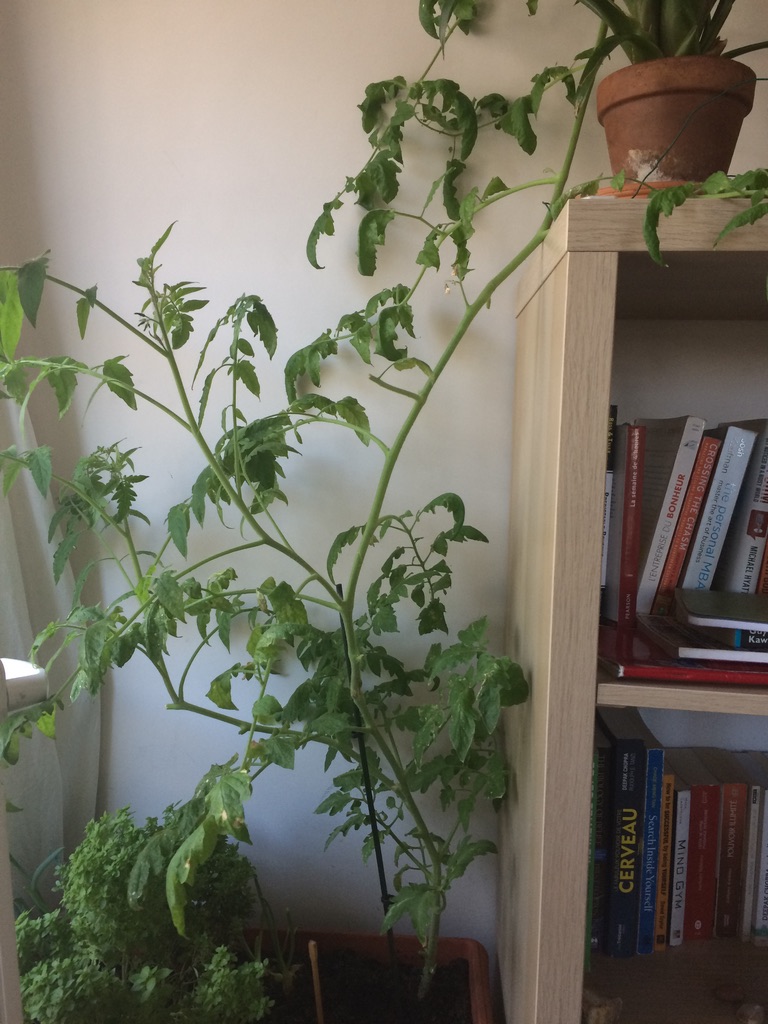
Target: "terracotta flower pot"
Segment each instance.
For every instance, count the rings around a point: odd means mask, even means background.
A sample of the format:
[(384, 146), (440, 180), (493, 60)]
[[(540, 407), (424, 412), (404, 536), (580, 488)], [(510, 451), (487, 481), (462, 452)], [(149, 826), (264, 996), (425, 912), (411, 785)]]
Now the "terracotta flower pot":
[(597, 86), (598, 118), (605, 130), (612, 170), (616, 173), (623, 169), (629, 178), (646, 181), (701, 181), (716, 171), (728, 171), (743, 119), (751, 109), (755, 91), (756, 75), (749, 67), (731, 59), (709, 56), (687, 56), (666, 58), (632, 65), (610, 74)]

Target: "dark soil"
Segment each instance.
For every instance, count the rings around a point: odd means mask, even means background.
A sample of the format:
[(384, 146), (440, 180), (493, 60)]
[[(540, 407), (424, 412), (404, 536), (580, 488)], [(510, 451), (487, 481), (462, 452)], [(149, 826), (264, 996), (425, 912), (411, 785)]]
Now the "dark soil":
[[(326, 1024), (471, 1024), (471, 1016), (467, 965), (465, 960), (457, 960), (438, 968), (427, 996), (422, 1001), (415, 998), (420, 976), (420, 967), (399, 966), (399, 986), (395, 982), (391, 967), (363, 957), (350, 949), (320, 954), (319, 960), (323, 1010)], [(275, 995), (275, 1006), (269, 1018), (270, 1024), (318, 1024), (309, 964), (302, 964), (297, 975), (291, 1000), (287, 1006), (281, 993)]]

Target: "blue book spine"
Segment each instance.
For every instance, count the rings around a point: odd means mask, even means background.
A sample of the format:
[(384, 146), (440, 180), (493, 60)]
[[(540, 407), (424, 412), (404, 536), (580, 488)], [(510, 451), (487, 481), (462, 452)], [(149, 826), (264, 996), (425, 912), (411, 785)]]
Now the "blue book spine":
[(661, 812), (661, 804), (663, 787), (664, 753), (662, 748), (648, 748), (647, 753), (646, 770), (645, 803), (641, 860), (637, 947), (638, 954), (649, 954), (653, 952), (654, 946)]
[(626, 957), (635, 955), (637, 946), (640, 877), (641, 865), (640, 859), (643, 830), (643, 807), (645, 790), (646, 748), (641, 740), (619, 738), (614, 743), (612, 772), (613, 778), (612, 808), (613, 834), (611, 838), (610, 879), (606, 948), (609, 956)]

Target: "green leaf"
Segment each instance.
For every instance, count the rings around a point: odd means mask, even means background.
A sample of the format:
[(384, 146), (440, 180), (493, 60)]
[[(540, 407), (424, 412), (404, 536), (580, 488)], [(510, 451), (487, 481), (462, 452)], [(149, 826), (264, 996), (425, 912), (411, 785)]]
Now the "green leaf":
[(85, 337), (90, 311), (94, 307), (96, 302), (97, 288), (95, 286), (86, 290), (84, 296), (77, 300), (76, 307), (76, 313), (78, 326), (81, 339)]
[(343, 204), (338, 198), (324, 204), (323, 211), (315, 222), (307, 241), (306, 252), (310, 265), (316, 269), (324, 269), (317, 261), (317, 246), (321, 235), (332, 236), (335, 230), (333, 212), (342, 208)]
[(288, 737), (281, 735), (274, 735), (262, 742), (262, 749), (265, 755), (265, 760), (286, 769), (292, 770), (295, 765), (295, 746), (293, 741)]
[(104, 362), (102, 369), (109, 390), (124, 401), (131, 409), (136, 410), (137, 404), (133, 381), (133, 376), (130, 370), (123, 364), (124, 356), (118, 356)]
[(156, 580), (155, 589), (157, 597), (170, 616), (181, 621), (185, 621), (185, 612), (184, 593), (174, 574), (166, 569)]
[(473, 693), (465, 677), (455, 677), (451, 680), (449, 700), (450, 706), (449, 734), (453, 748), (460, 760), (464, 761), (470, 749), (475, 734), (476, 724), (472, 711)]
[(32, 325), (36, 327), (36, 320), (46, 278), (48, 259), (47, 254), (40, 257), (21, 266), (18, 271), (18, 294), (25, 315)]
[(20, 338), (24, 315), (18, 292), (18, 286), (17, 275), (12, 271), (3, 269), (0, 273), (0, 344), (3, 356), (8, 360), (13, 359)]
[(363, 528), (359, 526), (354, 526), (338, 534), (334, 540), (329, 551), (327, 562), (327, 570), (329, 578), (333, 579), (333, 569), (341, 552), (344, 548), (352, 545)]
[(230, 835), (238, 841), (250, 843), (250, 837), (245, 824), (244, 804), (251, 797), (252, 789), (250, 777), (243, 771), (225, 773), (213, 787), (206, 798), (206, 803), (210, 814), (215, 820), (220, 833)]
[(47, 496), (52, 478), (52, 471), (51, 450), (49, 446), (45, 445), (26, 453), (25, 460), (37, 487), (43, 497)]
[(364, 216), (360, 224), (358, 234), (358, 265), (360, 273), (365, 276), (371, 276), (375, 273), (377, 262), (376, 248), (384, 244), (386, 228), (395, 216), (394, 212), (389, 210), (372, 210)]
[(233, 674), (233, 669), (228, 669), (217, 676), (212, 680), (206, 696), (219, 708), (223, 710), (237, 710), (237, 706), (233, 703), (231, 695), (231, 685)]
[(498, 126), (501, 130), (515, 138), (520, 146), (526, 154), (531, 155), (535, 152), (537, 144), (537, 138), (531, 123), (531, 117), (533, 113), (531, 96), (523, 96), (513, 101), (508, 112), (498, 121)]
[(190, 509), (188, 503), (179, 503), (170, 508), (167, 519), (168, 531), (175, 546), (182, 556), (186, 557), (188, 549), (187, 540), (190, 527)]
[(389, 906), (382, 925), (382, 929), (387, 929), (391, 927), (404, 916), (408, 916), (420, 941), (425, 942), (431, 923), (440, 910), (442, 902), (440, 894), (426, 884), (412, 884), (403, 887), (395, 896)]
[(187, 887), (194, 884), (197, 869), (209, 859), (217, 845), (219, 834), (217, 823), (213, 818), (207, 816), (182, 844), (173, 856), (168, 867), (166, 877), (166, 895), (173, 922), (179, 934), (185, 935), (185, 908), (188, 898)]

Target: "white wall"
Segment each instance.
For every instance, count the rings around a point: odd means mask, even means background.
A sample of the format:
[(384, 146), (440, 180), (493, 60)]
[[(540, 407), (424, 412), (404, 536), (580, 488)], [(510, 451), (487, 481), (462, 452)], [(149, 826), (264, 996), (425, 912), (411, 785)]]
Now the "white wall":
[[(261, 294), (280, 326), (284, 353), (314, 338), (343, 312), (361, 305), (372, 288), (354, 273), (355, 212), (343, 214), (336, 238), (322, 243), (323, 273), (311, 270), (304, 259), (305, 236), (323, 204), (365, 160), (366, 146), (356, 107), (368, 82), (398, 73), (414, 78), (428, 62), (435, 47), (417, 25), (416, 0), (328, 0), (324, 3), (236, 0), (6, 0), (0, 18), (2, 193), (0, 224), (3, 263), (13, 263), (51, 248), (54, 272), (87, 286), (99, 282), (100, 297), (129, 314), (137, 307), (134, 263), (171, 221), (179, 221), (163, 258), (170, 277), (204, 281), (216, 312), (245, 290)], [(490, 537), (490, 545), (460, 554), (456, 621), (486, 613), (501, 644), (507, 586), (505, 550), (513, 344), (512, 287), (508, 287), (470, 338), (443, 382), (395, 481), (391, 508), (412, 507), (444, 490), (455, 489), (467, 499), (469, 519)], [(379, 914), (371, 868), (361, 867), (354, 841), (321, 854), (328, 823), (309, 814), (328, 787), (311, 757), (294, 774), (276, 773), (253, 800), (251, 823), (256, 861), (276, 907), (290, 906), (297, 921), (375, 926)], [(102, 799), (108, 808), (130, 803), (140, 818), (184, 797), (202, 769), (229, 754), (234, 737), (202, 722), (165, 713), (157, 685), (129, 666), (105, 704)], [(487, 2), (480, 33), (456, 40), (438, 73), (457, 79), (471, 94), (525, 92), (531, 75), (545, 65), (564, 62), (593, 39), (593, 18), (568, 0), (543, 0), (536, 21), (528, 19), (522, 2)], [(167, 484), (150, 504), (164, 511), (198, 472), (182, 447), (166, 449), (153, 421), (113, 412), (97, 401), (87, 421), (76, 415), (60, 425), (39, 406), (35, 410), (39, 438), (58, 441), (68, 461), (96, 438), (117, 439), (136, 429), (147, 462), (167, 473)], [(557, 99), (541, 115), (541, 151), (525, 162), (502, 136), (493, 139), (496, 163), (479, 176), (537, 177), (557, 165), (570, 110)], [(489, 859), (466, 879), (447, 918), (446, 931), (472, 934), (494, 946), (495, 865)], [(477, 243), (478, 263), (485, 269), (503, 265), (539, 220), (547, 193), (528, 194), (512, 211), (494, 213), (492, 238)], [(34, 345), (99, 360), (112, 330), (90, 331), (86, 344), (77, 341), (70, 305), (51, 301), (43, 313)], [(445, 296), (442, 272), (424, 305), (418, 342), (428, 359), (435, 337), (459, 312), (458, 295)], [(310, 478), (350, 483), (347, 451), (328, 445), (305, 470)], [(608, 170), (601, 134), (590, 121), (574, 181)], [(337, 531), (337, 498), (329, 485), (320, 497), (316, 539)], [(384, 258), (379, 288), (404, 276), (393, 257)], [(385, 432), (391, 415), (378, 397), (371, 400)], [(757, 144), (739, 155), (744, 165), (760, 162)], [(355, 487), (364, 489), (371, 477), (360, 467)], [(493, 833), (490, 814), (482, 826)]]

